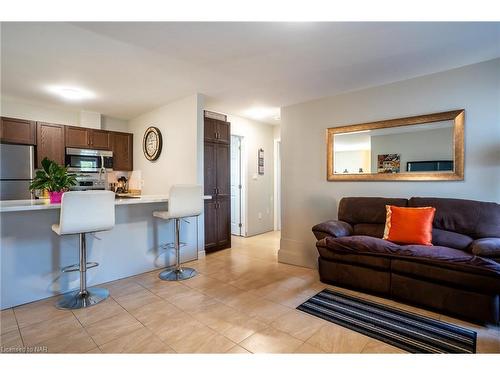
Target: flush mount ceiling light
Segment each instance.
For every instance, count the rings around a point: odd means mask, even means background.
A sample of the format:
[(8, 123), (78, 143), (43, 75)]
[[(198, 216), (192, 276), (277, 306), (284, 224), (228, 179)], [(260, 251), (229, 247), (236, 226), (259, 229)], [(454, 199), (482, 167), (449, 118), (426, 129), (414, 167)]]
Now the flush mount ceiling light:
[(280, 114), (280, 109), (277, 107), (254, 107), (244, 111), (244, 116), (247, 117), (258, 120), (269, 119), (275, 119), (277, 115), (278, 117)]
[(95, 94), (87, 90), (79, 88), (66, 86), (47, 86), (47, 90), (51, 93), (59, 96), (66, 100), (77, 101), (94, 98)]

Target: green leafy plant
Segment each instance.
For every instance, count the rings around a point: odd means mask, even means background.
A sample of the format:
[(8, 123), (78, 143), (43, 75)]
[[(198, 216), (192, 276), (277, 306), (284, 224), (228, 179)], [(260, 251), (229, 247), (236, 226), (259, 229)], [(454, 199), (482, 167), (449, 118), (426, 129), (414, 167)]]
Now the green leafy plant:
[(50, 192), (58, 192), (67, 190), (72, 186), (76, 185), (76, 178), (75, 174), (68, 173), (67, 168), (59, 165), (55, 162), (45, 157), (41, 163), (42, 169), (37, 171), (35, 177), (30, 185), (31, 190), (37, 189), (46, 190)]

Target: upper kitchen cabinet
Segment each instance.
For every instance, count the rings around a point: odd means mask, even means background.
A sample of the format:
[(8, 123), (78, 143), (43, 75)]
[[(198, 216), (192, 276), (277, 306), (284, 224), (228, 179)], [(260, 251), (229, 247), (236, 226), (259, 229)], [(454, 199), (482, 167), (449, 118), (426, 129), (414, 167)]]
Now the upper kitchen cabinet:
[(224, 121), (216, 120), (217, 128), (217, 132), (218, 142), (228, 144), (230, 144), (230, 138), (231, 140), (230, 131), (230, 123)]
[(0, 126), (0, 141), (6, 143), (33, 145), (37, 144), (36, 143), (36, 122), (28, 120), (3, 117), (2, 116)]
[(119, 171), (133, 171), (133, 134), (128, 133), (116, 132), (111, 132), (111, 139), (113, 155), (113, 169)]
[(111, 132), (103, 130), (90, 129), (90, 148), (97, 149), (110, 150), (112, 149), (112, 145), (111, 138), (112, 137)]
[(56, 124), (37, 122), (37, 131), (36, 129), (37, 139), (37, 168), (41, 168), (41, 161), (46, 157), (56, 162), (60, 165), (64, 165), (65, 161), (65, 126)]
[(66, 136), (65, 134), (66, 139), (65, 141), (66, 147), (83, 148), (90, 148), (90, 129), (79, 127), (67, 126), (66, 129)]
[(104, 130), (92, 129), (80, 127), (68, 126), (66, 129), (66, 147), (99, 149), (108, 150), (112, 149), (111, 140), (111, 133)]
[(225, 121), (204, 117), (204, 137), (205, 141), (221, 143), (230, 144), (230, 123)]

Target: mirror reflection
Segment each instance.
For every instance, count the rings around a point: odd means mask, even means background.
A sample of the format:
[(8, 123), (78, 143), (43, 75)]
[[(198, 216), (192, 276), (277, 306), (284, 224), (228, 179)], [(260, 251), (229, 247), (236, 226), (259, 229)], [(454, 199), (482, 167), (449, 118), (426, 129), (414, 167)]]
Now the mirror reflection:
[(445, 121), (367, 130), (335, 134), (333, 148), (334, 174), (388, 174), (434, 172), (445, 173), (454, 171), (454, 120)]

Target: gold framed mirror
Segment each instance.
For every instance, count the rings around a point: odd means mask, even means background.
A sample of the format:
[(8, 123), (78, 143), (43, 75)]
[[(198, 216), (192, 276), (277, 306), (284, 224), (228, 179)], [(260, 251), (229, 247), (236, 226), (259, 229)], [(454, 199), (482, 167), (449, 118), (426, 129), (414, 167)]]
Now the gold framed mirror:
[(327, 181), (435, 181), (464, 180), (464, 109), (353, 125), (327, 128)]

